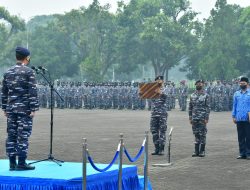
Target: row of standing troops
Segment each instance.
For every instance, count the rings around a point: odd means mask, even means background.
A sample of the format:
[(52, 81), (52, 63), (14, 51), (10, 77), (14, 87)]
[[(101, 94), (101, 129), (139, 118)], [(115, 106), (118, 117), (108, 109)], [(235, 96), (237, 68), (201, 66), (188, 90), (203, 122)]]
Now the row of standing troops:
[[(65, 109), (63, 108), (78, 109), (82, 108), (89, 109), (131, 109), (136, 110), (138, 109), (143, 110), (147, 107), (151, 111), (151, 100), (140, 99), (138, 92), (139, 90), (139, 83), (137, 82), (132, 83), (128, 82), (122, 83), (124, 82), (116, 83), (118, 82), (110, 83), (82, 83), (79, 82), (75, 83), (58, 83), (55, 88), (62, 98), (63, 102), (58, 95), (54, 93), (54, 98), (52, 101), (56, 108)], [(177, 96), (181, 97), (185, 97), (179, 99), (183, 99), (188, 96), (177, 93), (183, 91), (174, 87), (173, 83), (166, 83), (166, 88), (168, 92), (167, 104), (168, 110), (175, 108), (175, 101)], [(50, 88), (45, 84), (40, 83), (38, 86), (38, 92), (39, 96), (40, 106), (44, 108), (50, 108), (50, 104), (51, 96)]]
[(212, 110), (216, 112), (226, 111), (230, 111), (232, 110), (233, 102), (233, 98), (234, 94), (238, 89), (239, 91), (239, 85), (237, 81), (236, 81), (232, 83), (228, 83), (217, 81), (215, 85), (211, 83), (207, 83), (206, 82), (205, 89), (209, 96), (210, 100), (211, 110)]
[[(143, 110), (146, 108), (151, 111), (151, 100), (141, 99), (138, 94), (139, 87), (139, 83), (122, 82), (118, 83), (117, 82), (111, 83), (82, 83), (79, 82), (75, 83), (58, 83), (55, 88), (61, 96), (64, 101), (62, 101), (58, 95), (54, 93), (54, 98), (52, 101), (55, 107), (63, 109), (65, 108), (78, 109), (82, 108), (89, 109), (131, 109), (136, 110), (138, 109)], [(233, 99), (233, 95), (239, 88), (238, 82), (228, 83), (222, 83), (218, 80), (215, 84), (208, 82), (205, 85), (205, 91), (208, 93), (211, 107), (211, 110), (218, 112), (223, 111), (228, 111), (232, 110)], [(176, 99), (178, 99), (180, 110), (186, 111), (187, 107), (187, 100), (189, 92), (189, 89), (184, 80), (180, 82), (180, 86), (176, 89), (175, 84), (168, 81), (165, 83), (165, 87), (168, 95), (167, 94), (166, 102), (168, 111), (175, 108)], [(50, 108), (50, 103), (51, 95), (49, 86), (40, 82), (38, 85), (38, 90), (40, 106), (44, 108)], [(1, 90), (1, 83), (0, 88)]]

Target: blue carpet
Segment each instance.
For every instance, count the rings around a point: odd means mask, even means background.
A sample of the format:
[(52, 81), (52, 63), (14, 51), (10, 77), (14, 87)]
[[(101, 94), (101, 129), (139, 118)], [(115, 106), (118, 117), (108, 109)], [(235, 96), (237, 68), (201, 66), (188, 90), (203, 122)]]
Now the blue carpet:
[[(139, 180), (140, 188), (142, 190), (144, 189), (144, 176), (138, 176)], [(152, 187), (150, 182), (148, 179), (148, 190), (152, 190)]]
[[(66, 162), (59, 166), (55, 163), (46, 161), (35, 164), (36, 169), (31, 171), (9, 171), (9, 164), (8, 160), (0, 160), (0, 190), (80, 190), (82, 183), (82, 164), (80, 163)], [(113, 165), (108, 171), (100, 173), (101, 172), (95, 171), (89, 163), (87, 166), (87, 190), (117, 190), (118, 176), (118, 165)], [(129, 165), (123, 165), (123, 190), (142, 190), (139, 180), (137, 173), (137, 167)], [(107, 166), (107, 164), (96, 164), (98, 168), (103, 168)]]

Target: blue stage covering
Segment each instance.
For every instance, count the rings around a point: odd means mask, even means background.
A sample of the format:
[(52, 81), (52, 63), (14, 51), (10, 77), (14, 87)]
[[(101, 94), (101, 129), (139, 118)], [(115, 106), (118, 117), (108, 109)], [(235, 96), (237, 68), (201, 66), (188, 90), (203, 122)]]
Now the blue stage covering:
[[(82, 163), (65, 162), (60, 166), (53, 162), (42, 162), (35, 164), (36, 168), (35, 170), (27, 171), (9, 171), (9, 164), (8, 160), (0, 160), (0, 190), (78, 190), (82, 189)], [(87, 166), (87, 190), (117, 190), (118, 176), (118, 165), (114, 165), (107, 171), (101, 173), (93, 169), (89, 163)], [(139, 180), (137, 173), (137, 167), (129, 165), (123, 165), (123, 190), (143, 190), (143, 179), (141, 176)], [(102, 168), (106, 167), (108, 164), (96, 164), (97, 167)], [(152, 189), (150, 185), (149, 183), (149, 189)]]

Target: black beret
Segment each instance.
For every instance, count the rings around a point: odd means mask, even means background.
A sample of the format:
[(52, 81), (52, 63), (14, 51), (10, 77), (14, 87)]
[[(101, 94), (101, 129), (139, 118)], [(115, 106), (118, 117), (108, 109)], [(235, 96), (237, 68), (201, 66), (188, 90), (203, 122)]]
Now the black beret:
[(249, 79), (246, 77), (241, 77), (240, 82), (245, 82), (249, 83)]
[(195, 84), (196, 85), (198, 83), (203, 83), (204, 85), (204, 80), (200, 79), (196, 81)]
[(162, 76), (158, 76), (155, 78), (155, 82), (157, 80), (163, 80), (165, 78)]
[(21, 47), (16, 47), (15, 51), (17, 51), (15, 52), (26, 57), (30, 55), (30, 51), (28, 49)]

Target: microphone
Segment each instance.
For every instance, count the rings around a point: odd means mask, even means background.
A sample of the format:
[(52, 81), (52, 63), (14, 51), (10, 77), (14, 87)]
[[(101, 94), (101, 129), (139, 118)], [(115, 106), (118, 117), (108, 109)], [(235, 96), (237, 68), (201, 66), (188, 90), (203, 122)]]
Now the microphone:
[(38, 66), (38, 70), (39, 69), (43, 71), (48, 71), (45, 67), (41, 66)]
[(37, 73), (39, 73), (39, 71), (35, 66), (31, 66), (31, 69), (35, 71)]

